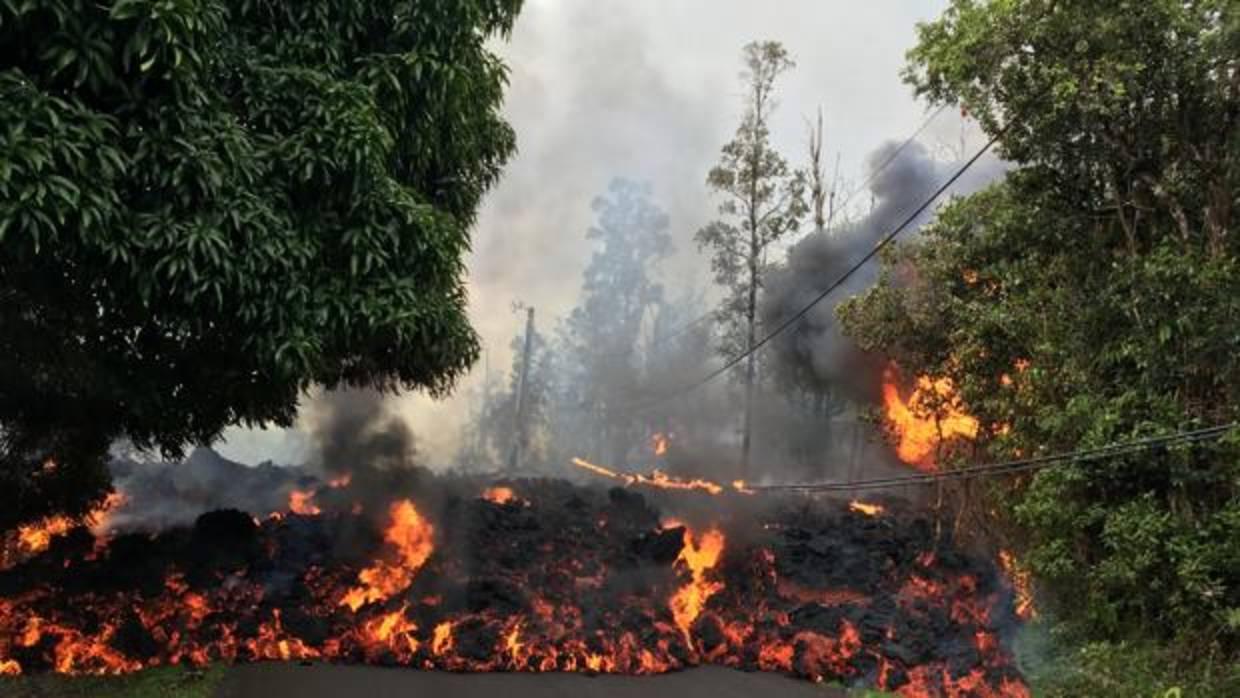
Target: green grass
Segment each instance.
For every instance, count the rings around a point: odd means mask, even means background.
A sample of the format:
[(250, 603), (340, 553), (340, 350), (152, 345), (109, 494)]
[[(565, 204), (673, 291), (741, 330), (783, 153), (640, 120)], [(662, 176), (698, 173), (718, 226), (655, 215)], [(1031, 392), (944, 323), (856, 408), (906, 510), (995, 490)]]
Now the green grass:
[(69, 677), (54, 675), (42, 675), (0, 679), (0, 694), (6, 698), (212, 698), (225, 670), (221, 665), (200, 670), (171, 667), (156, 668), (121, 677)]
[(1115, 696), (1138, 698), (1233, 698), (1240, 695), (1240, 664), (1209, 652), (1193, 651), (1139, 639), (1127, 642), (1089, 642), (1075, 641), (1057, 628), (1043, 623), (1035, 623), (1022, 628), (1015, 649), (1018, 662), (1036, 698), (1109, 698)]

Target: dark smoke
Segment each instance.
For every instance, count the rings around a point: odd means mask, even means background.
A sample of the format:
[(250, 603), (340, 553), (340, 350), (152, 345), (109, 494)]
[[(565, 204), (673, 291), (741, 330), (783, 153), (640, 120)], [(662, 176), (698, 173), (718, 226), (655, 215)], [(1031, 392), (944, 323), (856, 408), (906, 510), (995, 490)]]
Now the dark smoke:
[(404, 420), (393, 413), (382, 394), (371, 390), (346, 389), (324, 393), (314, 404), (314, 426), (311, 431), (311, 438), (315, 451), (311, 463), (327, 475), (337, 476), (365, 471), (390, 471), (413, 468), (417, 454), (414, 434)]
[(306, 466), (328, 481), (348, 476), (349, 486), (321, 492), (318, 499), (326, 509), (357, 506), (374, 515), (383, 516), (394, 492), (420, 491), (431, 473), (417, 464), (418, 453), (415, 436), (406, 421), (393, 411), (392, 403), (379, 391), (362, 389), (346, 389), (325, 392), (315, 401), (311, 420), (310, 439), (313, 452)]
[[(913, 210), (958, 169), (961, 163), (935, 161), (923, 145), (913, 142), (883, 171), (876, 176), (870, 188), (874, 207), (859, 219), (839, 225), (835, 230), (815, 230), (789, 249), (787, 263), (768, 275), (762, 311), (763, 324), (772, 328), (804, 307), (868, 253), (882, 238), (906, 220)], [(803, 319), (773, 343), (774, 370), (818, 386), (840, 388), (853, 399), (867, 404), (877, 401), (882, 363), (879, 357), (864, 354), (850, 339), (842, 335), (834, 313), (838, 303), (864, 291), (874, 283), (878, 269), (877, 257), (866, 263), (826, 300), (813, 307)], [(977, 163), (944, 196), (969, 194), (1003, 175), (1004, 163), (990, 157)], [(931, 206), (906, 228), (898, 240), (907, 240), (932, 218), (935, 207)], [(871, 167), (887, 160), (898, 145), (890, 142), (870, 155)]]

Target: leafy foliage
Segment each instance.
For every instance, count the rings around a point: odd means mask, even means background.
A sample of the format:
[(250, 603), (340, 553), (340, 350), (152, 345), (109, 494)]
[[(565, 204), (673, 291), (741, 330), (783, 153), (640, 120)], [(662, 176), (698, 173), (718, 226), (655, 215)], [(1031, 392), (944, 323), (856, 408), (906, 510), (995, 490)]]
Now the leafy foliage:
[[(973, 414), (989, 427), (979, 441), (979, 458), (999, 459), (1075, 449), (1240, 419), (1240, 336), (1232, 319), (1240, 312), (1240, 250), (1233, 217), (1240, 188), (1240, 19), (1234, 2), (980, 2), (956, 0), (942, 19), (922, 27), (907, 76), (914, 86), (933, 100), (964, 103), (992, 134), (1001, 133), (1002, 152), (1020, 166), (1006, 181), (946, 207), (920, 243), (906, 244), (887, 256), (880, 284), (839, 309), (847, 330), (866, 348), (886, 352), (906, 368), (952, 377)], [(1240, 640), (1240, 437), (1223, 441), (1053, 467), (990, 488), (981, 509), (995, 509), (1027, 548), (1027, 558), (1061, 611), (1086, 638), (1113, 641), (1135, 636), (1180, 640), (1200, 653), (1235, 658)]]
[(707, 185), (723, 198), (719, 207), (720, 219), (710, 222), (696, 233), (695, 238), (700, 248), (709, 248), (716, 282), (727, 291), (718, 316), (725, 332), (719, 353), (729, 358), (747, 350), (752, 343), (756, 313), (756, 298), (766, 262), (766, 252), (770, 244), (797, 230), (808, 208), (804, 199), (805, 174), (790, 167), (787, 161), (770, 143), (769, 119), (776, 104), (773, 94), (775, 80), (794, 65), (781, 43), (768, 41), (749, 43), (743, 48), (745, 100), (745, 111), (733, 139), (722, 147), (720, 161), (708, 174)]
[(107, 442), (120, 435), (175, 455), (187, 443), (211, 441), (230, 423), (291, 423), (300, 392), (312, 384), (420, 388), (442, 394), (475, 359), (479, 343), (466, 318), (462, 260), (478, 201), (515, 148), (513, 131), (498, 115), (507, 71), (485, 42), (511, 29), (520, 0), (277, 3), (264, 0), (1, 0), (0, 7), (0, 277), (0, 489), (4, 494), (0, 528), (55, 508), (79, 513), (108, 486), (101, 467)]

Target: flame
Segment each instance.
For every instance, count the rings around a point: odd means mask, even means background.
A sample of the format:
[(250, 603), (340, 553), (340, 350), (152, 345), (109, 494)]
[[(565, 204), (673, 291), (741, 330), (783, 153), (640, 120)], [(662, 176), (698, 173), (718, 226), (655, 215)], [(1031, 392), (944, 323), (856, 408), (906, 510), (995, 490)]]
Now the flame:
[[(948, 377), (933, 379), (924, 375), (917, 378), (915, 389), (906, 401), (900, 395), (894, 365), (885, 370), (882, 390), (886, 418), (898, 438), (897, 454), (902, 461), (928, 471), (935, 470), (934, 458), (940, 441), (959, 437), (974, 438), (978, 430), (978, 421), (960, 408), (953, 383)], [(935, 414), (934, 406), (940, 406), (939, 414)]]
[(655, 456), (660, 457), (666, 455), (670, 442), (670, 436), (660, 432), (652, 435), (651, 440), (651, 446)]
[(316, 494), (312, 491), (308, 491), (295, 489), (290, 492), (288, 508), (293, 513), (306, 516), (312, 516), (321, 514), (321, 509), (312, 502)]
[(16, 660), (9, 659), (5, 660), (0, 660), (0, 676), (12, 676), (21, 675), (22, 671), (21, 665)]
[(690, 571), (691, 580), (680, 588), (670, 600), (670, 605), (676, 625), (681, 631), (687, 643), (692, 645), (690, 631), (693, 623), (703, 610), (708, 599), (724, 587), (723, 583), (704, 579), (707, 572), (715, 567), (724, 548), (725, 538), (720, 530), (713, 528), (706, 531), (699, 541), (695, 541), (691, 529), (685, 528), (682, 548), (676, 562), (683, 564)]
[(434, 627), (431, 648), (432, 653), (437, 656), (443, 656), (449, 653), (453, 649), (454, 645), (453, 631), (454, 623), (450, 621), (442, 621)]
[(397, 610), (372, 618), (364, 623), (361, 630), (363, 646), (373, 655), (382, 654), (386, 649), (395, 652), (398, 656), (415, 653), (421, 645), (414, 634), (418, 629), (417, 625), (406, 617), (407, 605), (403, 605)]
[[(604, 477), (622, 482), (627, 486), (637, 485), (670, 490), (702, 491), (712, 495), (719, 495), (727, 489), (723, 485), (700, 478), (683, 479), (672, 476), (656, 469), (649, 474), (618, 472), (575, 456), (570, 462), (577, 467)], [(736, 480), (729, 485), (734, 492), (745, 494), (755, 494), (754, 489), (747, 487), (744, 480)]]
[(849, 503), (849, 510), (873, 517), (881, 515), (886, 510), (883, 506), (878, 504), (868, 503), (857, 500), (854, 500)]
[(999, 562), (1012, 587), (1015, 597), (1015, 613), (1021, 620), (1029, 620), (1037, 617), (1037, 612), (1034, 602), (1030, 572), (1021, 567), (1014, 555), (1009, 550), (1000, 550), (998, 554)]
[(328, 487), (334, 489), (339, 489), (347, 487), (351, 483), (352, 477), (352, 473), (345, 473), (328, 481)]
[(75, 521), (67, 516), (55, 515), (41, 520), (37, 522), (19, 527), (18, 532), (18, 541), (22, 552), (28, 555), (34, 555), (44, 551), (49, 547), (52, 539), (67, 534), (75, 525)]
[(516, 499), (516, 495), (511, 488), (502, 486), (493, 486), (484, 490), (481, 496), (484, 499), (498, 505), (504, 505)]
[(408, 587), (433, 550), (433, 527), (418, 512), (410, 500), (401, 500), (392, 504), (390, 508), (391, 523), (385, 533), (385, 540), (394, 550), (394, 560), (381, 559), (358, 575), (361, 586), (351, 588), (341, 600), (339, 604), (348, 606), (355, 612), (365, 604), (387, 599)]

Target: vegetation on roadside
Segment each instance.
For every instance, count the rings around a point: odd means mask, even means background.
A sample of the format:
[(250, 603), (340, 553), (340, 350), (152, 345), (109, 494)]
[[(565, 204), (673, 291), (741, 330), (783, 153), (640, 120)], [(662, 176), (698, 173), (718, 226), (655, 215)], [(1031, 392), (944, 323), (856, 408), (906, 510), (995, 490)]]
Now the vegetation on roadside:
[(69, 677), (51, 674), (23, 677), (0, 677), (0, 693), (9, 698), (212, 698), (225, 672), (224, 666), (214, 666), (201, 670), (172, 667), (154, 668), (128, 675), (115, 677)]
[(447, 391), (479, 355), (479, 341), (466, 315), (464, 260), (478, 203), (515, 149), (515, 134), (499, 113), (508, 75), (490, 40), (511, 31), (521, 0), (256, 3), (238, 0), (122, 0), (100, 3), (71, 0), (0, 0), (0, 434), (0, 530), (53, 512), (81, 515), (102, 498), (110, 485), (104, 464), (109, 444), (119, 437), (175, 456), (187, 445), (213, 441), (229, 424), (292, 424), (301, 392), (314, 384)]
[[(920, 43), (910, 52), (909, 83), (934, 102), (957, 104), (977, 118), (1015, 168), (1002, 183), (946, 206), (922, 237), (887, 254), (880, 283), (839, 310), (845, 328), (867, 349), (883, 352), (909, 371), (950, 377), (983, 427), (973, 461), (1001, 461), (1240, 421), (1240, 234), (1240, 5), (1215, 0), (955, 1), (941, 19), (920, 27)], [(1149, 695), (1179, 687), (1187, 695), (1222, 695), (1230, 684), (1220, 669), (1240, 660), (1240, 435), (1223, 439), (1059, 466), (961, 490), (960, 505), (986, 523), (1006, 532), (1030, 569), (1071, 653), (1042, 676), (1047, 695)]]

